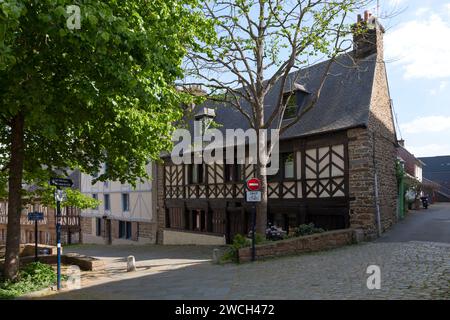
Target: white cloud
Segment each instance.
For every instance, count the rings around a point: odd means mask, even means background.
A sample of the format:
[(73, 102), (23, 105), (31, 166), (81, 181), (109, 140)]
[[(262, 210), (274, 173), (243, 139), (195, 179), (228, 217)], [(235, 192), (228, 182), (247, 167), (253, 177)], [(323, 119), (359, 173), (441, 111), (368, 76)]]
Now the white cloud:
[(386, 59), (392, 61), (404, 69), (404, 77), (407, 79), (433, 79), (446, 78), (450, 77), (450, 40), (450, 23), (436, 14), (430, 14), (427, 16), (422, 16), (402, 24), (397, 28), (387, 32), (385, 41)]
[(429, 90), (430, 94), (434, 96), (440, 93), (444, 92), (444, 91), (448, 86), (449, 82), (447, 81), (441, 81), (438, 87), (433, 89)]
[(450, 155), (450, 145), (434, 144), (428, 144), (430, 145), (411, 146), (407, 146), (408, 151), (409, 151), (417, 157), (438, 156)]
[(411, 134), (435, 133), (437, 132), (450, 131), (450, 117), (442, 116), (426, 116), (417, 118), (410, 122), (402, 124), (400, 126), (402, 133)]
[(416, 16), (422, 16), (427, 13), (430, 12), (430, 8), (422, 7), (418, 9), (417, 9), (415, 13)]

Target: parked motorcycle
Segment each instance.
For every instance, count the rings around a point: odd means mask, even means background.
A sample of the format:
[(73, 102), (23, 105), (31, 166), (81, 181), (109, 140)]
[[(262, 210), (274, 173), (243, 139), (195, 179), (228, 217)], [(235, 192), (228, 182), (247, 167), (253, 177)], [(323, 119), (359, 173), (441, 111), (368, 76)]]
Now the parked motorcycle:
[(422, 197), (420, 198), (422, 202), (422, 204), (424, 209), (428, 209), (428, 203), (429, 205), (428, 201), (428, 197)]

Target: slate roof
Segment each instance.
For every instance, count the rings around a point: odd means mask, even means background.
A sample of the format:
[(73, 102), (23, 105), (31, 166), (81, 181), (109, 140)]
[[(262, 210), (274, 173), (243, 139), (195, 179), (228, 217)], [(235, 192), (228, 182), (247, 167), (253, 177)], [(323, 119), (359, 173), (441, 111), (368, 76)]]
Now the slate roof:
[(423, 173), (424, 177), (430, 180), (438, 183), (442, 185), (443, 189), (441, 191), (447, 194), (450, 194), (450, 156), (438, 156), (434, 157), (424, 157), (418, 158), (426, 164), (423, 168)]
[[(341, 55), (332, 65), (318, 101), (314, 107), (304, 115), (302, 119), (283, 134), (282, 139), (307, 136), (357, 127), (367, 126), (368, 122), (376, 62), (376, 53), (355, 62), (350, 53)], [(290, 74), (284, 92), (289, 91), (296, 87), (296, 83), (302, 85), (309, 93), (303, 106), (307, 104), (308, 100), (317, 92), (328, 61), (325, 61)], [(243, 115), (233, 107), (210, 101), (194, 108), (194, 114), (199, 113), (204, 107), (213, 108), (216, 114), (215, 122), (222, 126), (217, 129), (223, 131), (229, 128), (240, 128), (246, 130), (249, 126), (247, 121)], [(266, 120), (275, 106), (279, 90), (279, 84), (266, 96), (265, 107)], [(249, 110), (250, 105), (243, 105), (244, 110)], [(192, 129), (192, 120), (189, 125)]]

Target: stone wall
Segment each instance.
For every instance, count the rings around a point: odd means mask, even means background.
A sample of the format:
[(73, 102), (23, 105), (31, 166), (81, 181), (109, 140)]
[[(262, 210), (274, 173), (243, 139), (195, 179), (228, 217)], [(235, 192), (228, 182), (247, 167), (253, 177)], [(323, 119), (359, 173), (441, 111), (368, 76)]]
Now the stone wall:
[(397, 212), (398, 190), (395, 165), (396, 155), (395, 147), (392, 142), (381, 136), (375, 135), (374, 141), (375, 145), (375, 163), (378, 181), (378, 201), (381, 218), (381, 232), (384, 232), (397, 222)]
[(374, 171), (373, 154), (373, 137), (367, 129), (361, 128), (348, 130), (347, 134), (349, 139), (348, 153), (349, 157), (349, 183), (350, 209), (350, 227), (363, 229), (366, 236), (369, 238), (376, 236), (377, 231), (376, 222)]
[(163, 237), (163, 243), (161, 244), (168, 245), (226, 245), (226, 239), (224, 235), (222, 236), (214, 235), (203, 233), (199, 233), (187, 231), (182, 231), (166, 229), (162, 231)]
[[(355, 230), (351, 229), (346, 229), (344, 230), (340, 230), (332, 231), (301, 237), (278, 241), (273, 242), (266, 244), (256, 245), (256, 259), (263, 259), (310, 252), (331, 249), (351, 244), (355, 241)], [(252, 251), (250, 247), (239, 249), (239, 262), (247, 262), (251, 260), (251, 255)]]
[[(379, 55), (373, 58), (377, 59), (368, 125), (367, 128), (359, 128), (348, 130), (347, 134), (349, 139), (349, 168), (350, 216), (350, 227), (355, 228), (363, 228), (366, 238), (371, 239), (378, 235), (377, 203), (380, 211), (381, 233), (386, 230), (397, 221), (397, 186), (395, 166), (396, 158), (396, 137), (386, 72), (384, 64)], [(375, 181), (377, 181), (378, 191), (378, 199), (375, 198)]]
[[(119, 227), (118, 224), (120, 220), (112, 219), (108, 220), (111, 225), (111, 229), (112, 245), (131, 244), (154, 244), (156, 241), (156, 223), (152, 222), (132, 222), (132, 235), (131, 239), (118, 238)], [(81, 217), (82, 235), (82, 243), (103, 244), (107, 244), (108, 241), (107, 236), (106, 220), (102, 218), (102, 225), (101, 236), (97, 236), (95, 230), (96, 226), (93, 224), (96, 218), (88, 217)]]
[(92, 233), (93, 228), (92, 227), (92, 220), (94, 220), (90, 217), (81, 217), (81, 226), (82, 234), (86, 234), (91, 235)]
[(156, 241), (157, 227), (156, 223), (152, 223), (140, 222), (138, 224), (138, 238), (140, 242), (144, 239), (149, 242), (151, 243), (155, 243)]
[(372, 97), (368, 129), (372, 133), (375, 152), (375, 167), (378, 179), (379, 199), (378, 203), (380, 208), (381, 218), (381, 231), (383, 232), (393, 225), (397, 220), (397, 212), (398, 190), (395, 165), (397, 157), (396, 148), (397, 141), (392, 110), (385, 64), (381, 59), (378, 59), (375, 74), (375, 78)]

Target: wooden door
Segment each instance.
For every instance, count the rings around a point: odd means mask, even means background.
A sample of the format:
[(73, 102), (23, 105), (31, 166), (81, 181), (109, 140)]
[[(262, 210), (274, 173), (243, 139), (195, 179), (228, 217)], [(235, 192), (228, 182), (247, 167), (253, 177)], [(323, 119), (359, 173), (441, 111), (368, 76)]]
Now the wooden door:
[(212, 232), (215, 233), (222, 234), (226, 234), (226, 213), (225, 209), (214, 209), (212, 212)]
[(246, 236), (247, 234), (247, 225), (245, 217), (245, 213), (243, 209), (242, 208), (238, 209), (228, 209), (228, 222), (229, 228), (228, 237), (227, 241), (232, 242), (233, 238), (238, 234), (240, 234)]

